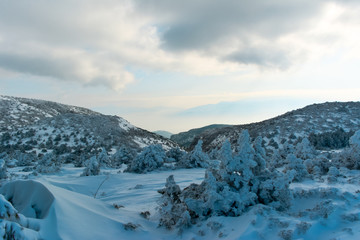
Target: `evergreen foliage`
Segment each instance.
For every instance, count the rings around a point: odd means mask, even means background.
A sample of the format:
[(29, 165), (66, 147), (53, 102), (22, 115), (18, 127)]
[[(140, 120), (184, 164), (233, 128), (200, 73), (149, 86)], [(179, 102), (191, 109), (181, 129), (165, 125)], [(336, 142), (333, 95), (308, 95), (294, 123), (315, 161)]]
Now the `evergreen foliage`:
[(150, 145), (144, 148), (140, 154), (130, 163), (125, 171), (127, 172), (142, 173), (146, 173), (162, 167), (164, 163), (166, 160), (166, 154), (164, 150), (160, 144), (155, 144), (157, 145)]
[(339, 128), (334, 131), (332, 131), (321, 133), (316, 134), (312, 132), (309, 136), (309, 140), (313, 146), (317, 149), (322, 150), (335, 149), (339, 149), (344, 148), (349, 146), (349, 141), (350, 137), (355, 133), (351, 131), (350, 132), (346, 132), (341, 128)]
[(209, 160), (210, 162), (209, 156), (205, 153), (203, 152), (202, 147), (203, 141), (201, 140), (199, 140), (197, 144), (193, 150), (187, 154), (176, 163), (176, 166), (182, 168), (206, 168), (208, 165)]
[(288, 186), (293, 178), (277, 171), (269, 171), (265, 165), (265, 151), (261, 146), (262, 138), (258, 138), (252, 146), (249, 134), (245, 129), (239, 137), (237, 151), (233, 153), (230, 143), (227, 139), (219, 151), (221, 163), (219, 169), (206, 169), (205, 178), (201, 184), (192, 184), (181, 191), (179, 187), (175, 182), (172, 175), (168, 178), (165, 188), (159, 191), (162, 195), (163, 202), (160, 207), (160, 212), (161, 218), (160, 225), (169, 228), (179, 225), (183, 222), (187, 224), (192, 223), (196, 223), (196, 220), (206, 218), (212, 216), (239, 216), (251, 206), (260, 203), (269, 205), (279, 210), (283, 210), (289, 208), (292, 197)]
[(85, 162), (85, 168), (81, 176), (92, 176), (99, 175), (100, 171), (100, 164), (99, 160), (97, 156), (92, 156), (90, 159)]

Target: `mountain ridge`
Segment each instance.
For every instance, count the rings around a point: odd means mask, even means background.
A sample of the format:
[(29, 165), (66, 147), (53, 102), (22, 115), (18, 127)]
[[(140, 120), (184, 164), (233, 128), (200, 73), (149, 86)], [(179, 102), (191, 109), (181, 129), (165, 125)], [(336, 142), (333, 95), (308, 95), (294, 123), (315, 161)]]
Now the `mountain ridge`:
[(95, 151), (99, 151), (100, 148), (105, 147), (109, 152), (122, 147), (130, 148), (135, 151), (139, 151), (143, 147), (153, 144), (161, 144), (165, 149), (174, 147), (178, 145), (170, 140), (148, 131), (134, 126), (124, 119), (118, 116), (105, 115), (85, 108), (58, 103), (49, 101), (14, 97), (1, 95), (0, 98), (0, 132), (1, 136), (0, 141), (0, 149), (3, 152), (13, 152), (17, 150), (23, 152), (33, 152), (37, 154), (41, 153), (52, 152), (59, 154), (78, 154)]
[[(211, 129), (202, 132), (194, 137), (188, 137), (193, 140), (185, 144), (182, 142), (178, 142), (181, 146), (185, 147), (189, 150), (193, 149), (199, 139), (203, 139), (203, 147), (207, 152), (214, 148), (220, 148), (225, 139), (229, 139), (231, 143), (235, 143), (240, 133), (243, 129), (247, 129), (252, 137), (262, 136), (264, 140), (264, 146), (274, 148), (285, 143), (294, 143), (304, 137), (308, 137), (312, 133), (317, 134), (334, 131), (340, 128), (347, 132), (360, 129), (360, 102), (327, 102), (308, 105), (302, 108), (290, 111), (275, 117), (258, 122), (246, 124), (232, 125)], [(176, 140), (176, 134), (170, 139)]]

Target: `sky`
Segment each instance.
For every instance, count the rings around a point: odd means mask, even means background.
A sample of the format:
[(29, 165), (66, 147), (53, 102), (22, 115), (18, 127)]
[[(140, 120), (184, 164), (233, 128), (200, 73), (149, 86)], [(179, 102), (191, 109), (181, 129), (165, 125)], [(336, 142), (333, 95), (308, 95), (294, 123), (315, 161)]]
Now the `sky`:
[(137, 126), (151, 131), (166, 130), (175, 133), (211, 124), (240, 124), (261, 121), (310, 104), (331, 101), (360, 101), (360, 96), (360, 43), (360, 0), (270, 0), (262, 1), (240, 0), (184, 0), (180, 1), (162, 0), (72, 0), (52, 1), (40, 0), (24, 1), (0, 0), (0, 94), (48, 100), (89, 108), (102, 113), (121, 116)]

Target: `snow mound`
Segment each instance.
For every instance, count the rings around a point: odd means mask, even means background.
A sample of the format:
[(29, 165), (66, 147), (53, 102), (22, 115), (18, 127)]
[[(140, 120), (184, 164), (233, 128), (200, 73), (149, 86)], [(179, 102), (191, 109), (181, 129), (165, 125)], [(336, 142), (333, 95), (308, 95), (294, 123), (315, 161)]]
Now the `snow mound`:
[(11, 202), (16, 209), (22, 214), (27, 217), (41, 219), (45, 218), (48, 214), (50, 208), (54, 201), (54, 196), (44, 185), (39, 182), (30, 180), (28, 181), (22, 181), (18, 181), (10, 182), (5, 185), (0, 189), (0, 193), (4, 195), (7, 200)]

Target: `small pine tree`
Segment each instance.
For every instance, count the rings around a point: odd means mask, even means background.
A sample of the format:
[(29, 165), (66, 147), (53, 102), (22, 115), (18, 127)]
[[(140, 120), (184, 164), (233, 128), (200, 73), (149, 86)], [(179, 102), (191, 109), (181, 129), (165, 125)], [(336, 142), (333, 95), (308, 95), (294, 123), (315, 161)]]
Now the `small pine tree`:
[(178, 147), (174, 148), (171, 148), (166, 154), (169, 162), (178, 162), (182, 160), (186, 155), (186, 152)]
[(159, 210), (160, 214), (160, 219), (159, 226), (163, 226), (169, 229), (173, 228), (175, 226), (179, 228), (184, 228), (190, 226), (190, 215), (187, 210), (187, 206), (181, 201), (180, 197), (181, 191), (179, 186), (175, 182), (173, 175), (170, 175), (166, 180), (165, 188), (157, 191), (163, 195), (160, 201), (161, 205)]
[(255, 140), (253, 144), (253, 148), (255, 152), (254, 159), (257, 164), (257, 165), (255, 168), (255, 175), (259, 175), (266, 167), (266, 162), (265, 160), (266, 156), (266, 152), (262, 145), (262, 141), (263, 141), (261, 136), (258, 136)]
[(100, 166), (104, 167), (108, 167), (111, 166), (111, 162), (106, 150), (103, 146), (101, 150), (101, 151), (97, 158), (100, 165)]
[[(239, 216), (251, 206), (260, 203), (269, 205), (279, 210), (287, 209), (290, 205), (292, 197), (289, 187), (293, 177), (290, 175), (283, 174), (275, 170), (271, 172), (265, 168), (265, 156), (263, 148), (259, 147), (260, 138), (252, 145), (250, 141), (250, 137), (248, 132), (244, 129), (239, 138), (237, 152), (233, 153), (229, 140), (224, 142), (219, 152), (221, 162), (219, 169), (206, 169), (205, 178), (201, 184), (192, 184), (181, 191), (179, 187), (173, 182), (173, 177), (168, 178), (166, 188), (160, 191), (166, 198), (162, 204), (160, 212), (161, 218), (160, 225), (172, 227), (178, 225), (179, 219), (183, 219), (185, 223), (195, 223), (197, 219), (203, 219), (212, 216)], [(181, 211), (187, 216), (181, 216), (179, 211)]]
[(4, 159), (0, 159), (0, 179), (6, 179), (8, 177), (7, 174), (7, 170), (6, 161)]
[(166, 154), (164, 150), (160, 144), (155, 144), (157, 145), (150, 145), (144, 148), (140, 154), (130, 163), (125, 171), (127, 172), (142, 173), (146, 173), (162, 167), (164, 163), (166, 160)]
[(135, 152), (131, 149), (124, 146), (121, 146), (111, 157), (111, 165), (116, 168), (120, 167), (123, 164), (129, 164), (136, 156), (136, 152)]
[(42, 173), (52, 173), (60, 171), (61, 167), (61, 162), (57, 157), (57, 156), (51, 153), (47, 153), (39, 160), (37, 165), (35, 169), (36, 169), (37, 172)]
[(286, 171), (289, 172), (291, 171), (293, 173), (293, 177), (294, 181), (299, 182), (303, 180), (305, 179), (303, 178), (309, 177), (308, 173), (302, 159), (297, 158), (294, 154), (289, 154), (286, 160), (288, 163), (288, 165), (286, 167)]
[(339, 171), (336, 167), (332, 166), (329, 168), (328, 175), (328, 181), (329, 183), (333, 183), (337, 182), (338, 178), (340, 175)]
[(313, 147), (308, 139), (309, 138), (303, 138), (301, 142), (296, 145), (295, 152), (296, 157), (300, 158), (304, 160), (314, 158), (316, 154), (316, 151), (314, 147)]
[(85, 162), (85, 168), (83, 172), (80, 176), (92, 176), (99, 175), (100, 171), (100, 164), (98, 158), (96, 156), (92, 156), (90, 159)]
[(193, 150), (184, 157), (178, 162), (177, 162), (176, 166), (182, 168), (206, 168), (208, 165), (208, 163), (210, 160), (207, 154), (202, 151), (202, 145), (203, 141), (201, 140), (199, 140), (197, 144)]

